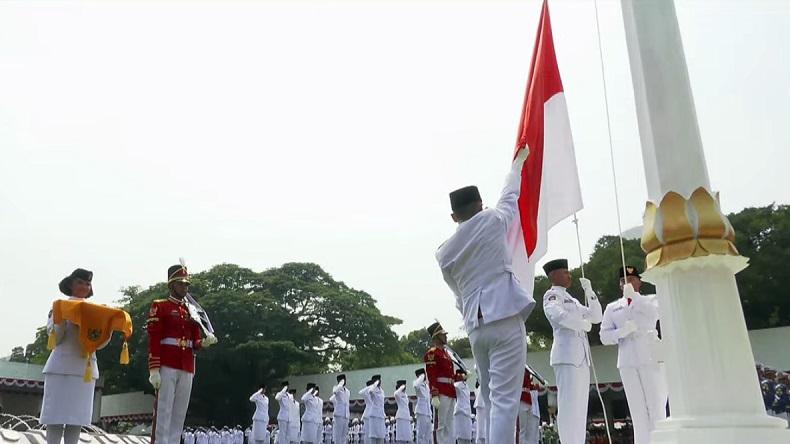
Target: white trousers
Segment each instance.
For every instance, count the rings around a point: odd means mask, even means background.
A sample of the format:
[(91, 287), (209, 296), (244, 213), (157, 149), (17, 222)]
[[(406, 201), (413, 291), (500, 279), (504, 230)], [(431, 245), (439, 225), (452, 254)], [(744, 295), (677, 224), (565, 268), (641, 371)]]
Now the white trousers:
[(454, 414), (454, 430), (457, 441), (462, 442), (471, 442), (472, 437), (473, 433), (472, 428), (472, 422), (471, 417), (463, 414)]
[(317, 436), (320, 430), (320, 424), (308, 421), (302, 421), (301, 438), (301, 443), (311, 443), (320, 444), (320, 441), (316, 441)]
[(538, 444), (540, 418), (537, 417), (529, 410), (520, 409), (518, 417), (519, 423), (519, 444)]
[(349, 424), (348, 418), (339, 416), (334, 416), (333, 431), (333, 439), (334, 444), (347, 444), (348, 440), (348, 436)]
[(416, 417), (416, 444), (433, 444), (432, 430), (431, 415), (417, 414)]
[(478, 407), (476, 410), (476, 440), (478, 444), (484, 444), (486, 441), (488, 426), (489, 416), (486, 409), (483, 407)]
[(453, 415), (456, 401), (455, 398), (451, 398), (444, 395), (438, 395), (440, 404), (434, 416), (435, 420), (434, 429), (435, 444), (455, 444), (454, 421)]
[(655, 428), (657, 421), (661, 420), (666, 418), (666, 405), (667, 401), (666, 392), (661, 388), (665, 386), (663, 374), (658, 364), (639, 367), (623, 368), (619, 369), (624, 387), (630, 413), (633, 422), (634, 436), (634, 444), (650, 444), (650, 432)]
[(568, 364), (561, 364), (553, 366), (558, 391), (557, 396), (557, 404), (558, 408), (557, 419), (558, 430), (560, 437), (560, 441), (564, 444), (584, 444), (586, 440), (587, 411), (588, 407), (590, 386), (590, 370), (586, 363), (579, 367)]
[(498, 321), (481, 325), (469, 333), (472, 350), (477, 367), (481, 393), (489, 418), (487, 435), (477, 438), (485, 438), (487, 443), (506, 444), (515, 442), (516, 423), (522, 388), (524, 367), (527, 353), (525, 323), (519, 315)]
[(193, 378), (193, 373), (168, 367), (163, 365), (160, 369), (161, 384), (157, 396), (156, 424), (154, 435), (155, 444), (180, 444), (182, 431), (188, 408)]
[(286, 421), (278, 419), (278, 431), (276, 444), (290, 444), (289, 435), (289, 421)]

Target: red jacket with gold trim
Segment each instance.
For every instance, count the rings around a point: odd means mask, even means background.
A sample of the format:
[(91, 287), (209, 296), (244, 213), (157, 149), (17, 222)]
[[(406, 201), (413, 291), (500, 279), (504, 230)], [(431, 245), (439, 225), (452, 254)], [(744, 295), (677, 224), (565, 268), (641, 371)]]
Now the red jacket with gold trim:
[(195, 367), (194, 351), (201, 348), (202, 343), (200, 325), (191, 318), (184, 302), (171, 298), (160, 300), (156, 300), (152, 303), (149, 313), (146, 327), (149, 338), (149, 369), (157, 369), (163, 366), (194, 373)]
[(454, 384), (455, 380), (455, 375), (453, 362), (449, 354), (445, 349), (433, 346), (424, 354), (424, 360), (426, 368), (426, 372), (431, 392), (431, 396), (443, 395), (452, 398), (456, 398), (455, 388)]
[(523, 384), (522, 385), (521, 402), (531, 405), (532, 403), (532, 399), (530, 391), (533, 389), (532, 376), (525, 368)]

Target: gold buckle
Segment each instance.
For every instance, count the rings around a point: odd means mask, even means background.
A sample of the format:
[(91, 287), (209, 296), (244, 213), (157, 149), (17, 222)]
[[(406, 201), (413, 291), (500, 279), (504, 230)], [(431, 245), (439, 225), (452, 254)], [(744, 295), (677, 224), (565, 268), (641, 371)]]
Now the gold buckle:
[(179, 345), (182, 349), (182, 350), (186, 348), (188, 343), (187, 344), (187, 340), (185, 338), (181, 338), (180, 340), (179, 338)]

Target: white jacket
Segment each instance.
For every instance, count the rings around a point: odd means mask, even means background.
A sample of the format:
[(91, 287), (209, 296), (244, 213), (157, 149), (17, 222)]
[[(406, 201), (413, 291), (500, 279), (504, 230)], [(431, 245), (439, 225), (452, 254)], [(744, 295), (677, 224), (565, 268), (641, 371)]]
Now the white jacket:
[(471, 418), (471, 409), (470, 392), (467, 383), (464, 381), (458, 381), (454, 383), (456, 394), (456, 401), (454, 411), (454, 415), (462, 415)]
[(267, 396), (258, 391), (256, 392), (249, 398), (250, 402), (254, 402), (256, 407), (253, 417), (253, 421), (266, 421), (268, 424), (269, 418), (269, 400)]
[(405, 391), (405, 385), (395, 391), (394, 396), (397, 406), (396, 419), (404, 419), (409, 420), (411, 417), (409, 406), (410, 403), (409, 398)]
[(459, 224), (457, 230), (437, 251), (436, 256), (445, 281), (456, 297), (456, 306), (462, 314), (466, 331), (469, 332), (478, 327), (478, 308), (482, 314), (484, 322), (489, 323), (517, 315), (526, 319), (536, 303), (531, 295), (524, 290), (512, 270), (512, 255), (507, 239), (508, 230), (516, 215), (518, 198), (520, 193), (521, 173), (522, 162), (515, 161), (508, 176), (502, 194), (495, 208), (485, 209), (470, 219)]
[(586, 333), (583, 328), (584, 320), (590, 321), (593, 325), (602, 321), (602, 309), (597, 297), (590, 298), (589, 307), (582, 305), (579, 301), (569, 294), (565, 288), (557, 286), (553, 286), (545, 293), (543, 301), (544, 312), (553, 329), (553, 342), (550, 357), (550, 365), (569, 364), (579, 367), (583, 365), (589, 366), (589, 344)]
[(287, 422), (291, 420), (291, 407), (293, 403), (290, 395), (287, 391), (289, 387), (284, 387), (281, 391), (276, 394), (275, 397), (279, 404), (279, 410), (277, 418), (278, 422), (283, 421)]
[(416, 394), (417, 401), (415, 407), (415, 414), (431, 416), (432, 414), (432, 408), (430, 403), (431, 399), (430, 389), (427, 382), (424, 374), (416, 378), (413, 384)]
[[(600, 334), (601, 342), (606, 345), (618, 345), (617, 368), (631, 368), (658, 363), (655, 350), (659, 342), (656, 326), (659, 319), (658, 306), (655, 295), (644, 296), (637, 294), (629, 306), (625, 296), (607, 305), (603, 318)], [(625, 336), (624, 326), (630, 319), (637, 327), (636, 331)]]
[(367, 401), (370, 400), (370, 408), (368, 411), (368, 416), (376, 418), (386, 418), (384, 407), (384, 398), (385, 398), (383, 389), (375, 383), (361, 390), (360, 394), (367, 395), (365, 399), (367, 406)]
[(349, 418), (350, 415), (349, 406), (350, 391), (342, 384), (339, 383), (333, 387), (333, 394), (334, 416), (336, 417)]

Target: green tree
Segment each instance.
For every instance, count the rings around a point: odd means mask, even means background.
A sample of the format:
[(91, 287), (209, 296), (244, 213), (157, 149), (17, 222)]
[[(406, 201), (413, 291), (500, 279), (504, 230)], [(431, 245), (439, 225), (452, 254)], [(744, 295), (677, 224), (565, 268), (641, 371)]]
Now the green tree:
[(419, 362), (422, 362), (425, 352), (431, 345), (431, 339), (428, 335), (425, 329), (417, 329), (419, 330), (414, 330), (403, 336), (399, 340), (400, 346), (404, 353), (406, 353), (411, 356)]
[(472, 358), (473, 356), (471, 345), (468, 336), (461, 337), (448, 340), (448, 344), (460, 357), (465, 358)]
[(790, 325), (790, 301), (783, 277), (790, 275), (790, 205), (770, 205), (765, 207), (747, 208), (728, 217), (736, 233), (735, 244), (740, 254), (749, 258), (750, 266), (736, 275), (737, 282), (748, 329), (757, 329)]
[(27, 362), (26, 358), (25, 357), (24, 349), (25, 348), (19, 346), (12, 348), (11, 353), (11, 354), (8, 359), (9, 361), (14, 362), (23, 362), (21, 363)]

